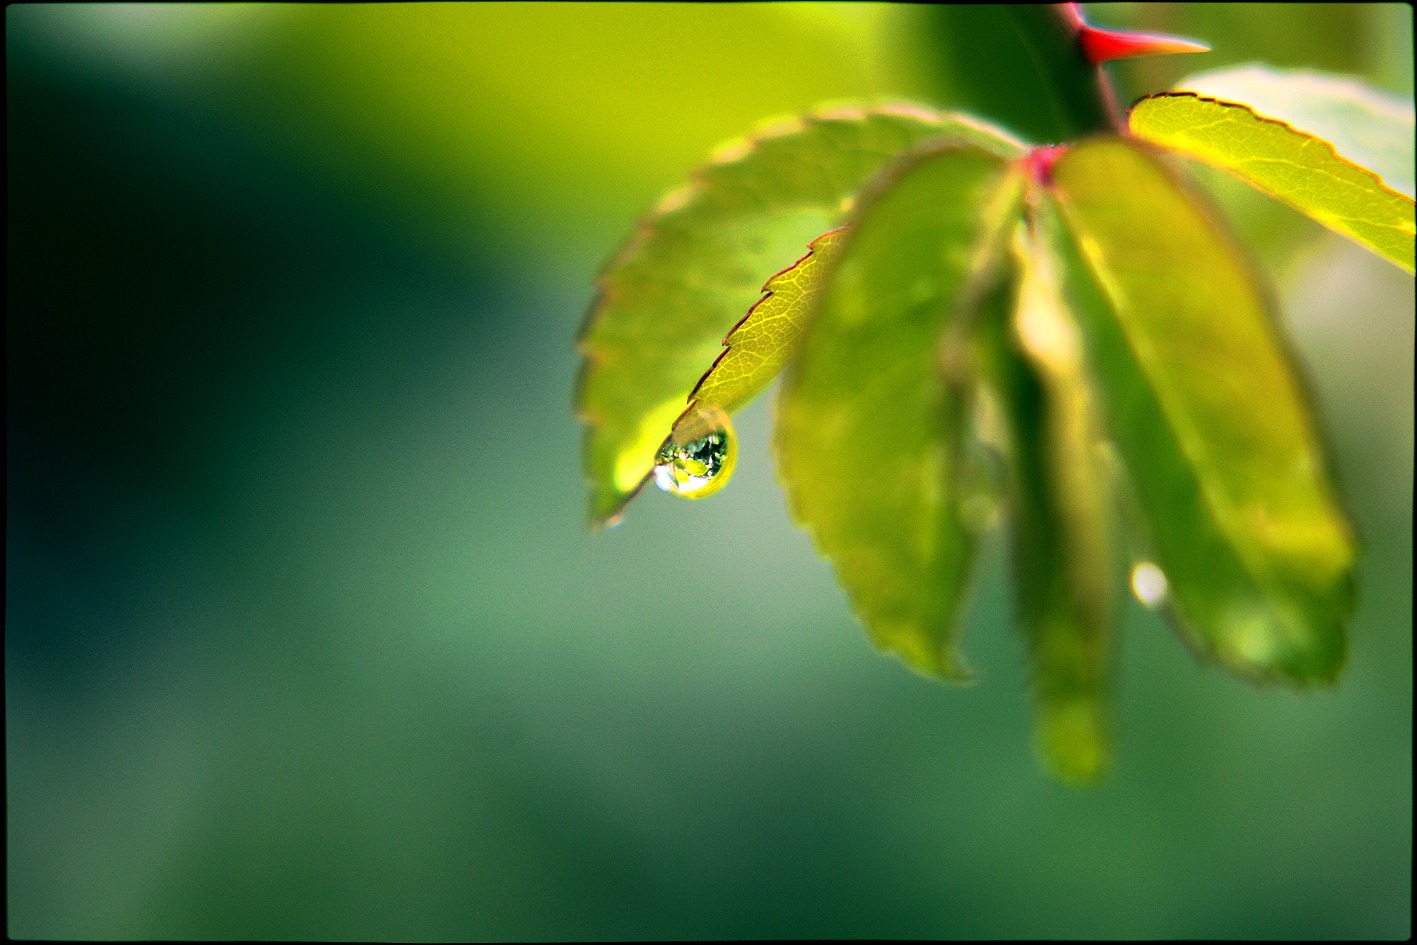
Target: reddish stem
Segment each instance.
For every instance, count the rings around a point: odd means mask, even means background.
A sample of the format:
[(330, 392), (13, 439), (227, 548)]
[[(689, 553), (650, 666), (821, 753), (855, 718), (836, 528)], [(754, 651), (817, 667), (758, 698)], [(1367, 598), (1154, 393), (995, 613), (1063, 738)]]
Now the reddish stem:
[(1067, 145), (1049, 145), (1037, 147), (1028, 152), (1021, 160), (1022, 165), (1032, 180), (1041, 186), (1048, 187), (1052, 185), (1052, 167), (1067, 149)]

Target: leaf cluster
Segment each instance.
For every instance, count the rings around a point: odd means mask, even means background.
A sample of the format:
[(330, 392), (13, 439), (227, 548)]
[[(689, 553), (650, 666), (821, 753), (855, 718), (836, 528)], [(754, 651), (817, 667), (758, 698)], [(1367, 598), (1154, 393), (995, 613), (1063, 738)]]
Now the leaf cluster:
[(1280, 330), (1273, 292), (1174, 156), (1207, 162), (1413, 272), (1412, 110), (1340, 78), (1254, 68), (1202, 75), (1133, 106), (1121, 131), (1035, 148), (975, 118), (904, 105), (831, 109), (772, 125), (723, 149), (688, 185), (667, 195), (608, 268), (579, 346), (584, 360), (578, 391), (592, 520), (612, 523), (651, 476), (661, 445), (686, 439), (681, 423), (736, 412), (780, 376), (773, 446), (792, 515), (827, 559), (874, 643), (922, 673), (958, 682), (969, 678), (959, 632), (978, 542), (1000, 504), (1010, 525), (1018, 616), (1033, 658), (1038, 749), (1065, 781), (1092, 781), (1107, 767), (1116, 599), (1129, 571), (1138, 596), (1163, 610), (1196, 653), (1245, 678), (1301, 685), (1333, 682), (1343, 663), (1356, 548), (1305, 387)]

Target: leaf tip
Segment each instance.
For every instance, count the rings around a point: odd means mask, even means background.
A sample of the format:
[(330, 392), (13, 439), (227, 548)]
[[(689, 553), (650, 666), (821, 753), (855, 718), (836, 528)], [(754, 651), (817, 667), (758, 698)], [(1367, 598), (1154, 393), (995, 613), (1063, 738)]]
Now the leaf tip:
[(878, 649), (895, 657), (913, 671), (933, 681), (942, 681), (953, 685), (968, 686), (977, 682), (977, 675), (967, 662), (956, 638), (943, 643), (929, 639), (934, 635), (916, 628), (903, 629), (872, 618), (858, 609), (858, 617), (867, 628)]
[(1110, 755), (1105, 725), (1097, 705), (1090, 703), (1053, 707), (1038, 720), (1035, 731), (1035, 749), (1043, 765), (1064, 785), (1077, 788), (1094, 787), (1103, 780), (1110, 767)]
[(592, 486), (586, 523), (589, 531), (598, 532), (614, 528), (623, 523), (626, 505), (638, 493), (640, 485), (625, 495)]

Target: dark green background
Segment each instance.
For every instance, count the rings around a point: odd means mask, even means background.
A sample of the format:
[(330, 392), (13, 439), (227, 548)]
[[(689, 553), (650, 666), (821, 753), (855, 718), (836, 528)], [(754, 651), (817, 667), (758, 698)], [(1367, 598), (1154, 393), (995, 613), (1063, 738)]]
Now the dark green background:
[[(711, 502), (642, 496), (617, 531), (587, 533), (571, 394), (575, 336), (597, 270), (645, 209), (718, 143), (769, 117), (833, 98), (906, 97), (982, 108), (1023, 130), (1036, 121), (1025, 71), (990, 31), (989, 13), (898, 6), (527, 6), (7, 7), (8, 149), (6, 706), (9, 935), (40, 938), (625, 939), (740, 937), (1405, 937), (1411, 932), (1412, 714), (1413, 280), (1258, 197), (1222, 196), (1277, 278), (1365, 547), (1349, 669), (1334, 692), (1259, 691), (1199, 665), (1158, 619), (1132, 605), (1123, 626), (1118, 767), (1099, 790), (1072, 792), (1047, 779), (1031, 757), (1023, 648), (1011, 625), (998, 536), (986, 553), (966, 646), (983, 679), (964, 691), (927, 682), (873, 652), (807, 537), (789, 525), (768, 456), (769, 399), (746, 410), (738, 478)], [(1411, 9), (1405, 6), (1115, 5), (1096, 9), (1098, 22), (1182, 31), (1214, 45), (1211, 55), (1119, 65), (1129, 95), (1163, 87), (1188, 71), (1257, 59), (1359, 73), (1381, 88), (1412, 94)]]

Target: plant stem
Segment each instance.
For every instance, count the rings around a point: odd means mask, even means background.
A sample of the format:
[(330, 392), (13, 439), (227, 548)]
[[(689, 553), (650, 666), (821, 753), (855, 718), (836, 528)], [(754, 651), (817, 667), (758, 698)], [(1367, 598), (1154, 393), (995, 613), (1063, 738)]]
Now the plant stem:
[(1076, 4), (1042, 4), (1009, 5), (1005, 9), (1030, 55), (1049, 95), (1059, 139), (1064, 141), (1091, 134), (1120, 131), (1122, 125), (1113, 88), (1102, 68), (1090, 62), (1084, 54), (1079, 34), (1083, 21)]

